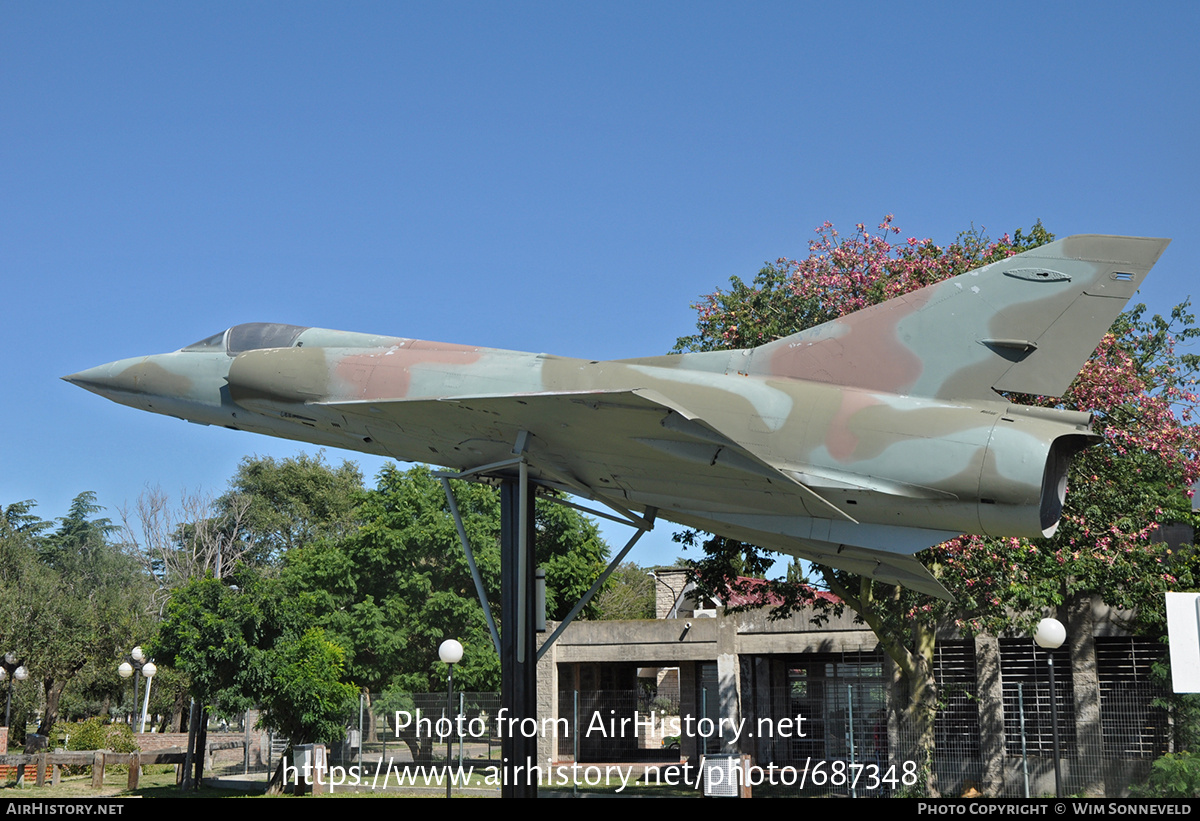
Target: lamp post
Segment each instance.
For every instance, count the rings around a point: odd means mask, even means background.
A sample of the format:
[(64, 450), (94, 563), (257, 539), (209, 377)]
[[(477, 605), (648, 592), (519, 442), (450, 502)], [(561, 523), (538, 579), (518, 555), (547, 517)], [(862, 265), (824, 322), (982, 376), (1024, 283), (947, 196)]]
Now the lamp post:
[[(1047, 652), (1047, 659), (1049, 674), (1051, 715), (1056, 797), (1061, 798), (1063, 793), (1060, 760), (1060, 743), (1058, 727), (1056, 684), (1052, 652)], [(1052, 651), (1062, 646), (1066, 638), (1065, 626), (1055, 618), (1045, 618), (1040, 621), (1034, 635), (1035, 643), (1040, 647)]]
[[(447, 639), (440, 644), (438, 651), (440, 660), (449, 666), (447, 706), (447, 718), (453, 713), (453, 666), (460, 661), (463, 655), (463, 647), (459, 641), (452, 639)], [(446, 797), (451, 798), (451, 788), (450, 767), (452, 752), (452, 735), (447, 737), (446, 772)], [(453, 728), (453, 722), (451, 718), (451, 728)]]
[(123, 678), (134, 677), (134, 710), (136, 715), (139, 688), (138, 677), (134, 676), (135, 664), (147, 681), (147, 685), (143, 705), (139, 732), (144, 732), (145, 722), (152, 679), (157, 671), (156, 665), (147, 658), (140, 645), (134, 647), (125, 661), (118, 666), (118, 673)]
[(8, 651), (0, 662), (0, 681), (8, 680), (4, 727), (10, 726), (12, 689), (14, 681), (22, 681), (28, 678), (28, 672), (23, 659), (19, 659), (15, 651)]
[(147, 679), (147, 683), (143, 697), (142, 714), (139, 733), (144, 733), (148, 710), (148, 705), (153, 677), (157, 671), (157, 667), (152, 661), (148, 661), (142, 668), (142, 675)]

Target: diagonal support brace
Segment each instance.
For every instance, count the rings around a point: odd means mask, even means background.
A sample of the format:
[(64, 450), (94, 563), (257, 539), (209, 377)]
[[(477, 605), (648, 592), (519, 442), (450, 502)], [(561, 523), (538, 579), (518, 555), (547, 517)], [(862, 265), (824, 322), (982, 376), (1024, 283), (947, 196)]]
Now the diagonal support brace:
[(536, 654), (539, 661), (562, 633), (577, 616), (604, 584), (615, 569), (635, 545), (644, 533), (653, 528), (656, 512), (654, 508), (648, 508), (646, 512), (645, 521), (632, 536), (621, 551), (612, 559), (604, 571), (559, 625), (543, 643)]
[(448, 478), (440, 477), (450, 511), (454, 519), (460, 540), (464, 549), (478, 598), (482, 606), (491, 637), (498, 656), (501, 652), (501, 648), (499, 635), (484, 586), (474, 558), (472, 549)]

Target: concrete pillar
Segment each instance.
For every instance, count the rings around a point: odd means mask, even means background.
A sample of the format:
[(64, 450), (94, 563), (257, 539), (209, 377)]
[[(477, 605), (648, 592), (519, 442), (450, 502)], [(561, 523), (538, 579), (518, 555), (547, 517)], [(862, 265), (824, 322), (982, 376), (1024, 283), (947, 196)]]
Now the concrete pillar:
[[(769, 718), (776, 722), (780, 717), (773, 708), (771, 688), (771, 665), (769, 657), (755, 656), (752, 661), (754, 686), (753, 709), (748, 707), (743, 711), (747, 720), (747, 727), (755, 727), (759, 718)], [(764, 736), (755, 738), (753, 753), (755, 765), (763, 766), (777, 759), (775, 747), (777, 740)]]
[(988, 796), (1003, 795), (1005, 767), (1006, 741), (1004, 730), (1004, 712), (999, 645), (996, 637), (982, 634), (975, 637), (975, 656), (980, 737), (980, 751), (982, 775), (981, 791)]
[(1067, 639), (1071, 656), (1071, 679), (1073, 687), (1076, 742), (1073, 753), (1067, 750), (1066, 755), (1070, 764), (1065, 786), (1072, 794), (1081, 793), (1088, 796), (1104, 796), (1103, 738), (1100, 713), (1099, 683), (1095, 647), (1095, 616), (1092, 599), (1088, 597), (1072, 601), (1067, 609)]
[(727, 753), (741, 752), (740, 745), (744, 738), (737, 737), (736, 729), (740, 723), (740, 665), (737, 650), (737, 623), (735, 618), (722, 616), (718, 620), (717, 643), (717, 666), (720, 712), (720, 716), (724, 721), (722, 736), (722, 752)]
[[(551, 726), (542, 722), (546, 719), (556, 720), (559, 716), (559, 681), (556, 654), (557, 645), (552, 645), (537, 665), (536, 671), (537, 687), (537, 714), (540, 726)], [(537, 747), (538, 764), (545, 765), (546, 759), (559, 760), (558, 739), (553, 733), (546, 732), (538, 734)], [(557, 623), (547, 620), (546, 632), (538, 635), (537, 642), (539, 650), (545, 639), (558, 627)]]
[[(700, 717), (700, 706), (697, 701), (697, 666), (695, 662), (682, 662), (679, 667), (680, 675), (680, 708), (681, 726), (686, 716), (693, 716), (693, 722)], [(693, 763), (698, 761), (699, 746), (695, 735), (684, 732), (680, 736), (681, 756), (688, 758)]]

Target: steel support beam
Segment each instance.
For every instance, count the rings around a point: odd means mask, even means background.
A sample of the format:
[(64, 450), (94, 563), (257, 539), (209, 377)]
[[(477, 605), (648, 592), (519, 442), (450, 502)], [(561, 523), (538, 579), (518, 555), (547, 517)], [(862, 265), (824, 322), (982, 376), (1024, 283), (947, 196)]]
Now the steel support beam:
[(506, 479), (501, 482), (501, 643), (502, 706), (499, 729), (503, 762), (501, 798), (533, 798), (537, 796), (537, 778), (529, 775), (537, 763), (537, 731), (527, 736), (523, 730), (537, 727), (536, 622), (533, 616), (535, 586), (534, 531), (534, 499), (522, 470), (521, 479)]

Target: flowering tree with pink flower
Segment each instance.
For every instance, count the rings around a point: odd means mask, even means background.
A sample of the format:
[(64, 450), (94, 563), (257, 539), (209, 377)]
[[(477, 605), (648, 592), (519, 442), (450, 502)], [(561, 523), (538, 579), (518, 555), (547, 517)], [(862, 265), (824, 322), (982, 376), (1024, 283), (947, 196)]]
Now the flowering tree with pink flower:
[[(1059, 530), (1053, 539), (1028, 540), (962, 536), (919, 554), (927, 567), (957, 598), (951, 603), (828, 567), (812, 566), (815, 585), (786, 580), (739, 586), (738, 576), (764, 574), (776, 556), (750, 545), (691, 532), (676, 535), (679, 542), (703, 548), (704, 557), (690, 562), (699, 586), (713, 596), (739, 592), (757, 607), (774, 600), (774, 615), (782, 618), (800, 606), (826, 611), (848, 607), (876, 633), (909, 697), (892, 703), (915, 733), (919, 755), (930, 756), (938, 691), (932, 665), (938, 627), (952, 624), (966, 634), (1027, 628), (1048, 612), (1065, 612), (1094, 596), (1135, 612), (1143, 627), (1161, 626), (1164, 619), (1162, 592), (1194, 587), (1200, 577), (1191, 549), (1173, 553), (1160, 537), (1161, 525), (1193, 522), (1190, 487), (1200, 479), (1200, 426), (1193, 423), (1200, 358), (1176, 349), (1200, 333), (1185, 301), (1167, 317), (1146, 317), (1144, 305), (1120, 316), (1062, 399), (1013, 395), (1012, 402), (1094, 412), (1101, 443), (1076, 456), (1069, 478), (1069, 492)], [(1054, 240), (1039, 222), (1026, 234), (1019, 230), (994, 241), (972, 229), (944, 248), (927, 239), (896, 240), (900, 232), (888, 215), (874, 234), (859, 223), (853, 236), (841, 237), (829, 222), (821, 226), (805, 260), (781, 259), (764, 267), (750, 284), (733, 277), (728, 289), (704, 296), (698, 304), (697, 334), (678, 339), (676, 352), (753, 347)], [(816, 596), (819, 586), (836, 594), (840, 603)]]

